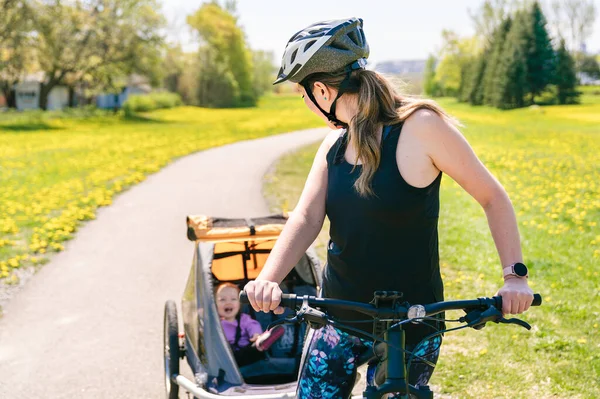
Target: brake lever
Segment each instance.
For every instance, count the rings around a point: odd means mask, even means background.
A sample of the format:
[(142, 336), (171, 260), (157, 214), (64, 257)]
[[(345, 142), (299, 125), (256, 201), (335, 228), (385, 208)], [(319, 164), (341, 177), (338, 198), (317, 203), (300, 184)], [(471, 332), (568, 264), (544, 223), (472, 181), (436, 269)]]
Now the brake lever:
[(500, 319), (496, 321), (496, 323), (511, 324), (516, 324), (527, 329), (527, 330), (531, 330), (531, 325), (524, 321), (516, 318), (512, 318), (508, 319), (501, 317)]
[(516, 318), (507, 319), (503, 317), (503, 314), (496, 307), (492, 306), (484, 311), (475, 310), (468, 313), (459, 320), (462, 322), (466, 322), (471, 325), (471, 327), (477, 330), (484, 328), (487, 322), (491, 322), (507, 324), (516, 324), (529, 330), (532, 329), (530, 325), (524, 321)]
[(297, 312), (295, 318), (301, 321), (306, 321), (310, 328), (317, 329), (322, 327), (330, 323), (327, 315), (323, 312), (314, 308), (310, 307), (306, 298), (304, 298), (301, 308)]
[(502, 314), (499, 310), (492, 306), (489, 307), (489, 308), (483, 311), (479, 310), (474, 310), (468, 313), (464, 316), (459, 319), (462, 322), (466, 322), (471, 327), (477, 330), (480, 330), (485, 327), (486, 323), (490, 321), (498, 322), (497, 320), (502, 319)]

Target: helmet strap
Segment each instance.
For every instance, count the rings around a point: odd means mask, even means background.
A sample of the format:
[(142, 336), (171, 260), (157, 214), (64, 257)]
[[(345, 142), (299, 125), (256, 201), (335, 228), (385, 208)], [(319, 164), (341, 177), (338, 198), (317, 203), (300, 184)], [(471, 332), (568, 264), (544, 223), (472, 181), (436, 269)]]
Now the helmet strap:
[(335, 103), (340, 95), (339, 91), (338, 94), (332, 103), (330, 110), (330, 112), (325, 111), (318, 103), (315, 98), (312, 92), (312, 88), (305, 82), (299, 83), (304, 87), (306, 93), (312, 102), (319, 110), (332, 124), (338, 128), (347, 128), (348, 126), (347, 124), (341, 121), (336, 117), (335, 112)]
[(339, 120), (336, 116), (336, 104), (338, 99), (347, 91), (352, 88), (351, 79), (351, 74), (353, 70), (364, 69), (366, 63), (366, 59), (360, 59), (345, 67), (346, 76), (345, 77), (340, 84), (337, 94), (331, 104), (329, 113), (323, 109), (322, 109), (316, 100), (312, 92), (312, 87), (309, 87), (308, 83), (304, 81), (300, 83), (304, 88), (308, 96), (313, 103), (320, 111), (332, 124), (338, 128), (348, 129), (348, 124)]

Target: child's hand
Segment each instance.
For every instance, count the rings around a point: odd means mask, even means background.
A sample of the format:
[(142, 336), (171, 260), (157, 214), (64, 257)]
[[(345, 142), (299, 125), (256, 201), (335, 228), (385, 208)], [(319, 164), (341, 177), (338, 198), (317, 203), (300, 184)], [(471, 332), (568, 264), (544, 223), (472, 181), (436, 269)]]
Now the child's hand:
[(253, 342), (253, 346), (254, 346), (260, 351), (264, 350), (260, 347), (260, 346), (258, 342), (256, 342), (259, 337), (260, 339), (261, 334), (256, 333), (250, 338), (250, 342)]

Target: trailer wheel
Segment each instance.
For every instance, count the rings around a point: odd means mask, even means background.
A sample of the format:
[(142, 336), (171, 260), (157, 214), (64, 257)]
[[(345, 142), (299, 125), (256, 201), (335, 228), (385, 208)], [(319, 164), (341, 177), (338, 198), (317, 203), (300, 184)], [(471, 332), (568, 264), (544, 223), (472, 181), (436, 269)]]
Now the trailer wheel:
[(165, 376), (165, 389), (167, 399), (178, 399), (179, 387), (177, 384), (172, 381), (172, 377), (179, 375), (179, 368), (180, 350), (178, 332), (178, 323), (176, 303), (170, 300), (165, 303), (164, 320), (164, 354)]

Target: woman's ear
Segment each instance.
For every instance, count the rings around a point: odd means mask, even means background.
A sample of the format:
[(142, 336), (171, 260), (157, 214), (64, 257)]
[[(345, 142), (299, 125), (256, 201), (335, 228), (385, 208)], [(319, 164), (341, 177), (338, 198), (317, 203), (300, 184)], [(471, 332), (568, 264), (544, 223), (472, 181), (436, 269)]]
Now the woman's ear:
[(322, 99), (326, 101), (331, 98), (331, 89), (321, 82), (315, 82), (313, 86), (313, 94), (315, 98)]

